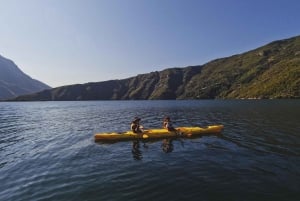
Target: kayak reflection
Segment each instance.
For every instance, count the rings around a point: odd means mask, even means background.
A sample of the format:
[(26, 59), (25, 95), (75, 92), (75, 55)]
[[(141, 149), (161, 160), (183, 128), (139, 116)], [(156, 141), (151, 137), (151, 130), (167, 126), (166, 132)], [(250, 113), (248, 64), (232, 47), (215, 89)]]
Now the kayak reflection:
[[(140, 149), (140, 140), (134, 140), (132, 145), (132, 150), (133, 158), (136, 160), (141, 160), (143, 158), (142, 153), (142, 151)], [(144, 141), (143, 142), (143, 146), (144, 148), (148, 148), (148, 147)]]
[(133, 158), (136, 160), (141, 160), (143, 158), (142, 153), (142, 151), (140, 149), (140, 144), (139, 140), (134, 140), (132, 146), (132, 150)]
[[(132, 151), (131, 149), (132, 155), (134, 160), (142, 160), (143, 158), (143, 154), (141, 150), (141, 144), (140, 140), (136, 140), (132, 141)], [(162, 145), (161, 145), (163, 152), (168, 153), (172, 152), (174, 149), (173, 140), (175, 140), (171, 138), (167, 138), (162, 140)], [(148, 146), (144, 140), (143, 143), (143, 148), (148, 148)], [(149, 140), (148, 143), (151, 143)]]
[(168, 139), (163, 139), (162, 143), (161, 147), (162, 145), (162, 149), (165, 153), (169, 153), (173, 151), (174, 147), (173, 143), (173, 139), (169, 138), (170, 139), (166, 138)]
[[(170, 153), (174, 151), (174, 142), (176, 146), (186, 147), (185, 146), (185, 139), (181, 137), (170, 137), (172, 138), (156, 139), (144, 139), (140, 140), (140, 139), (131, 140), (132, 144), (131, 150), (133, 159), (136, 160), (142, 160), (143, 158), (143, 151), (141, 151), (149, 148), (147, 147), (151, 147), (152, 144), (161, 141), (161, 148), (164, 153)], [(103, 144), (111, 144), (119, 142), (117, 141), (107, 141), (103, 142), (95, 142), (100, 145)], [(194, 139), (201, 138), (204, 136), (191, 136), (193, 137), (189, 137), (189, 139)], [(214, 134), (214, 136), (220, 137), (224, 136), (221, 134)], [(210, 134), (206, 136), (210, 136), (213, 134)]]

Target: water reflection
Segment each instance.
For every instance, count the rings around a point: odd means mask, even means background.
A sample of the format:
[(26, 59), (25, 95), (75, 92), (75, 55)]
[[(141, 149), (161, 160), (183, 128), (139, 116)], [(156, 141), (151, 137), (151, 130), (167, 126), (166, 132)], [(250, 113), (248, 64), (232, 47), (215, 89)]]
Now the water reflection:
[[(133, 141), (132, 142), (132, 151), (131, 149), (132, 155), (134, 160), (142, 160), (143, 158), (143, 152), (141, 150), (141, 143), (143, 143), (143, 148), (147, 149), (148, 148), (148, 144), (146, 144), (152, 141), (145, 141), (135, 140)], [(171, 138), (167, 138), (162, 140), (162, 146), (161, 144), (162, 150), (163, 152), (167, 153), (171, 153), (174, 149), (173, 140), (175, 139)], [(180, 139), (180, 141), (183, 147), (183, 143)]]
[(173, 151), (174, 147), (173, 142), (172, 144), (173, 140), (174, 139), (168, 138), (170, 139), (166, 138), (168, 139), (163, 139), (161, 147), (162, 147), (162, 149), (165, 153), (169, 153)]
[[(135, 140), (131, 143), (133, 143), (132, 146), (132, 153), (134, 160), (142, 160), (143, 156), (142, 155), (142, 151), (140, 149), (140, 142), (139, 140)], [(144, 142), (144, 147), (148, 148), (147, 147)]]
[[(150, 145), (157, 146), (153, 144), (156, 143), (161, 143), (159, 151), (160, 150), (161, 150), (165, 153), (170, 153), (174, 151), (175, 147), (174, 142), (176, 146), (180, 146), (184, 149), (186, 141), (187, 139), (191, 139), (189, 140), (201, 138), (204, 136), (214, 136), (219, 137), (223, 139), (226, 139), (223, 135), (219, 133), (220, 134), (210, 134), (198, 136), (184, 137), (174, 137), (159, 139), (142, 139), (130, 140), (127, 142), (131, 143), (131, 150), (132, 156), (134, 160), (142, 160), (143, 158), (143, 152), (144, 150), (149, 148)], [(110, 141), (106, 142), (95, 142), (98, 144), (111, 144), (118, 143), (118, 141)]]
[[(147, 144), (159, 141), (157, 140), (136, 140), (132, 141), (132, 151), (131, 149), (132, 155), (134, 160), (142, 160), (143, 158), (143, 153), (141, 149), (141, 147), (145, 149), (147, 149), (149, 145)], [(182, 147), (184, 147), (184, 142), (182, 139), (178, 138), (166, 138), (162, 140), (162, 142), (161, 147), (163, 152), (168, 153), (169, 153), (173, 152), (174, 148), (174, 143), (173, 145), (174, 140), (179, 141)]]

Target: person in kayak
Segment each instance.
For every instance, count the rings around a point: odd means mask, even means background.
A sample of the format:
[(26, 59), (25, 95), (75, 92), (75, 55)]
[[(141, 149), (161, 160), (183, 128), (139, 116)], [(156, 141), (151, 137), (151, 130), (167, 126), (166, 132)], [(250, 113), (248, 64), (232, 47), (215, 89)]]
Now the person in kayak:
[(131, 129), (133, 133), (142, 133), (142, 126), (140, 125), (140, 121), (141, 119), (137, 117), (135, 117), (135, 118), (131, 123)]
[(164, 118), (163, 123), (163, 128), (167, 129), (169, 131), (175, 131), (177, 130), (173, 127), (170, 117), (168, 117), (168, 116)]

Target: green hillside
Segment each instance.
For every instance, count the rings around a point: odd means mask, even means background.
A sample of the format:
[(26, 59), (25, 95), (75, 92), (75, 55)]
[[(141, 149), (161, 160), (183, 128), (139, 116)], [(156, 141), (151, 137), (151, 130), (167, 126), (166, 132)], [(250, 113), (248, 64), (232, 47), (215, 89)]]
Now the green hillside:
[(204, 65), (201, 73), (193, 77), (190, 83), (187, 87), (185, 93), (180, 96), (180, 98), (300, 98), (300, 36), (285, 40), (276, 41), (262, 47), (242, 54), (236, 55), (226, 58), (215, 60)]
[(29, 95), (19, 97), (13, 100), (19, 101), (56, 100), (136, 100), (159, 99), (213, 99), (217, 98), (226, 99), (257, 99), (264, 98), (268, 99), (279, 98), (300, 98), (300, 36), (273, 42), (264, 46), (248, 52), (224, 58), (214, 60), (203, 65), (180, 68), (171, 68), (158, 72), (152, 72), (121, 80), (113, 80), (102, 82), (65, 86)]

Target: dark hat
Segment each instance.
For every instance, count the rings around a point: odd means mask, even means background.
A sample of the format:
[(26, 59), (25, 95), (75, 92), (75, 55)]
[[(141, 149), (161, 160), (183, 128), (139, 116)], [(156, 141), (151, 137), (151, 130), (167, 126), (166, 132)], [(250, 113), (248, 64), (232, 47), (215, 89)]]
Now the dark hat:
[(139, 117), (135, 117), (133, 121), (134, 122), (140, 121), (141, 119)]
[(168, 120), (170, 120), (170, 118), (171, 117), (167, 116), (163, 119)]

